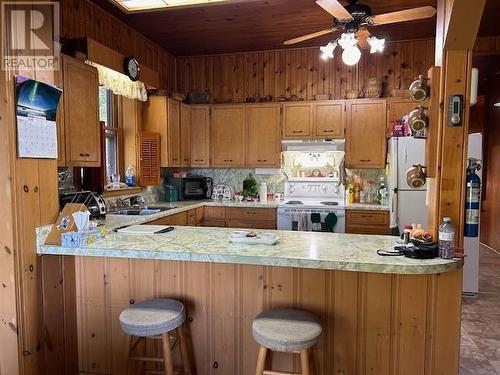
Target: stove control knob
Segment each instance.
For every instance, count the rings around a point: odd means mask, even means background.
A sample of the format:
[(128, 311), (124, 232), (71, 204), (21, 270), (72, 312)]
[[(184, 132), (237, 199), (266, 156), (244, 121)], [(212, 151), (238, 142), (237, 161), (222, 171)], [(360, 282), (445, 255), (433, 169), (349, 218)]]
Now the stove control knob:
[(338, 186), (334, 186), (333, 189), (334, 193), (339, 193), (339, 187)]
[(322, 184), (321, 186), (321, 190), (323, 191), (327, 191), (327, 185), (326, 184)]

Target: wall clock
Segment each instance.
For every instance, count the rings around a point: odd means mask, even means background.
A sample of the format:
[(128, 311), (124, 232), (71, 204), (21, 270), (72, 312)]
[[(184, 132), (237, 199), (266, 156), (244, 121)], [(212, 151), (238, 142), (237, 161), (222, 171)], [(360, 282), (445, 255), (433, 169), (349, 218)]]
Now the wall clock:
[(129, 57), (125, 57), (123, 65), (124, 73), (128, 76), (130, 80), (135, 81), (139, 80), (140, 73), (140, 69), (139, 64), (137, 60), (134, 56), (127, 56)]

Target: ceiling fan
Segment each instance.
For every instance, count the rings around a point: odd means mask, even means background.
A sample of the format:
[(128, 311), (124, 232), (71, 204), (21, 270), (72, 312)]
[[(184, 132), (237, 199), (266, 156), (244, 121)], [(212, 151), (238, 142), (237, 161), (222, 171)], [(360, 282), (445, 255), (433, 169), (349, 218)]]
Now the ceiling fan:
[[(343, 59), (346, 64), (353, 65), (358, 62), (361, 54), (358, 47), (365, 48), (371, 47), (372, 53), (382, 50), (385, 40), (372, 37), (367, 28), (387, 24), (411, 21), (433, 17), (436, 13), (436, 9), (431, 6), (425, 6), (382, 14), (377, 15), (373, 15), (370, 7), (360, 3), (356, 0), (350, 0), (348, 5), (344, 6), (337, 0), (317, 0), (316, 3), (333, 16), (333, 27), (284, 41), (284, 45), (290, 45), (298, 43), (324, 35), (337, 32), (342, 30), (342, 35), (334, 41), (321, 48), (323, 53), (323, 58), (333, 57), (333, 51), (338, 43), (344, 50)], [(344, 54), (347, 50), (349, 52), (351, 59), (344, 58)]]

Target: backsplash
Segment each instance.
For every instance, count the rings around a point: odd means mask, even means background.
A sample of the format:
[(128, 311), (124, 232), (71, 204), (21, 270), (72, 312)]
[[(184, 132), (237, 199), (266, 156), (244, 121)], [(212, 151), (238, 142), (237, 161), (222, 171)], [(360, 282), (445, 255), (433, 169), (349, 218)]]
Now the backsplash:
[[(214, 184), (228, 184), (233, 188), (235, 192), (241, 191), (243, 186), (243, 181), (249, 174), (253, 175), (257, 183), (266, 182), (268, 189), (268, 193), (283, 193), (284, 189), (284, 182), (286, 179), (285, 175), (278, 169), (259, 169), (257, 175), (255, 169), (251, 168), (245, 168), (237, 169), (233, 168), (229, 169), (217, 168), (186, 168), (189, 174), (194, 175), (199, 175), (212, 178)], [(173, 169), (162, 168), (162, 177), (166, 173), (172, 173)], [(267, 171), (270, 172), (267, 174), (261, 174)]]
[(300, 177), (308, 177), (312, 176), (319, 177), (338, 177), (342, 175), (343, 163), (345, 153), (342, 151), (314, 151), (310, 152), (300, 151), (286, 151), (282, 153), (282, 170), (289, 178)]

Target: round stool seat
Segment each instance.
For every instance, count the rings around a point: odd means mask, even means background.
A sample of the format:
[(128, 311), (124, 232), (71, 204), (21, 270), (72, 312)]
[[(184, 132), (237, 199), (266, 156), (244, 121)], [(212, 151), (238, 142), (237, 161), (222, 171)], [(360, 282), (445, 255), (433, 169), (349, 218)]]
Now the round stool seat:
[(173, 330), (180, 326), (185, 320), (185, 312), (184, 305), (179, 301), (171, 299), (151, 299), (132, 305), (121, 312), (119, 319), (122, 330), (129, 335), (142, 337), (153, 336), (168, 332)]
[(314, 345), (319, 339), (322, 332), (322, 328), (317, 318), (310, 313), (301, 310), (293, 309), (272, 309), (260, 313), (254, 320), (252, 326), (254, 339), (263, 346), (274, 351), (285, 352), (298, 352), (306, 349)]

